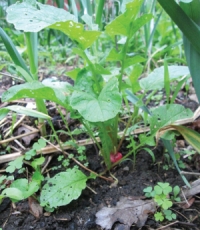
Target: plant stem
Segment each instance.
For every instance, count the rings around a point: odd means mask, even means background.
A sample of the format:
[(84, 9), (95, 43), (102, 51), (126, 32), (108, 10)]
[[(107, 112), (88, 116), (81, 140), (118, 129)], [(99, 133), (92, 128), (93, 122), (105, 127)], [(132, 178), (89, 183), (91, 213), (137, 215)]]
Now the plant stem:
[(123, 135), (120, 140), (120, 143), (118, 144), (117, 151), (118, 152), (123, 142), (126, 135), (126, 133), (128, 129), (129, 128), (132, 121), (138, 112), (138, 107), (137, 109), (135, 105), (135, 109), (133, 114), (132, 112), (132, 115), (129, 119), (124, 132), (123, 131)]
[(27, 47), (27, 51), (29, 59), (30, 69), (32, 76), (33, 74), (34, 80), (38, 80), (38, 49), (37, 42), (38, 38), (37, 37), (37, 33), (29, 32), (25, 32), (25, 35)]
[[(37, 37), (37, 33), (27, 32), (25, 32), (25, 36), (26, 40), (28, 57), (29, 57), (30, 71), (33, 77), (33, 81), (34, 80), (38, 81), (38, 49), (37, 42), (38, 38)], [(35, 99), (36, 103), (36, 106), (38, 111), (43, 113), (48, 114), (44, 100), (39, 99)], [(46, 128), (44, 123), (44, 119), (40, 118), (37, 120), (39, 121), (39, 125), (41, 125), (40, 132), (41, 130), (41, 135), (44, 136), (46, 135)]]
[(75, 138), (74, 140), (72, 133), (71, 135), (71, 130), (70, 130), (65, 118), (64, 117), (59, 107), (57, 107), (59, 113), (63, 121), (68, 132), (71, 139), (72, 140), (75, 142)]
[[(103, 176), (102, 175), (97, 173), (86, 167), (78, 161), (73, 157), (74, 158), (71, 158), (74, 162), (87, 171), (89, 171), (91, 173), (96, 175), (96, 176), (101, 178), (107, 181), (113, 182), (113, 179), (107, 178)], [(60, 148), (57, 147), (50, 142), (44, 138), (42, 138), (46, 140), (45, 141), (51, 145), (59, 151), (63, 153), (64, 155), (69, 156), (70, 154), (65, 151), (64, 151)], [(58, 138), (57, 134), (55, 133), (54, 133), (57, 138)], [(53, 130), (55, 131), (54, 128)], [(61, 144), (60, 146), (62, 147)]]
[(96, 18), (96, 24), (98, 24), (100, 30), (102, 30), (102, 20), (103, 10), (105, 2), (105, 0), (99, 0), (98, 7), (97, 5)]
[(84, 125), (87, 130), (89, 135), (94, 142), (97, 146), (99, 149), (100, 151), (102, 149), (98, 142), (97, 141), (94, 135), (93, 134), (93, 133), (88, 125), (82, 120), (81, 121), (83, 125)]
[(97, 78), (96, 75), (97, 77), (97, 73), (96, 72), (93, 64), (89, 59), (86, 53), (83, 51), (83, 55), (86, 61), (87, 62), (90, 69), (92, 73), (94, 81), (95, 81), (97, 87), (98, 93), (98, 95), (101, 91), (101, 88)]

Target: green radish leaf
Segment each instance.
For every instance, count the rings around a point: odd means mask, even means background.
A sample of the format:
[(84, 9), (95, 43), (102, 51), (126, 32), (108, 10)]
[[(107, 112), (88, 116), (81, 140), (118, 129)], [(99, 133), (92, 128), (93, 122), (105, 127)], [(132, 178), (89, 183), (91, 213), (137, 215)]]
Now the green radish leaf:
[(66, 11), (52, 6), (46, 5), (36, 2), (37, 6), (33, 6), (24, 1), (23, 3), (18, 3), (14, 4), (7, 8), (7, 21), (14, 24), (17, 30), (22, 30), (26, 32), (37, 32), (47, 27), (50, 28), (60, 30), (78, 43), (83, 50), (91, 46), (96, 39), (98, 38), (101, 33), (100, 31), (85, 31), (83, 24), (76, 22), (76, 18), (73, 15)]
[(22, 191), (19, 190), (21, 189), (15, 188), (7, 188), (3, 190), (1, 194), (6, 197), (8, 197), (15, 202), (25, 199), (24, 195)]
[(36, 192), (37, 192), (39, 188), (39, 184), (37, 182), (33, 181), (32, 180), (29, 184), (27, 179), (21, 178), (23, 179), (18, 179), (14, 181), (11, 185), (11, 188), (15, 188), (20, 190), (22, 193), (24, 197), (24, 199), (28, 198), (30, 196)]
[(119, 111), (120, 111), (121, 105), (121, 96), (119, 92), (118, 86), (118, 82), (117, 78), (114, 77), (109, 80), (100, 93), (99, 96), (95, 95), (92, 91), (93, 90), (87, 91), (75, 90), (72, 95), (70, 99), (71, 106), (75, 109), (79, 111), (79, 112), (84, 118), (85, 119), (91, 122), (100, 122), (108, 120), (116, 116)]
[(15, 180), (11, 185), (10, 188), (7, 188), (2, 191), (2, 195), (8, 197), (14, 201), (14, 202), (22, 200), (27, 198), (34, 194), (34, 193), (38, 191), (39, 187), (39, 184), (37, 182), (33, 181), (29, 184), (27, 179), (22, 178), (22, 179)]
[[(51, 117), (43, 113), (30, 109), (20, 106), (16, 105), (11, 105), (13, 106), (7, 106), (6, 109), (13, 111), (19, 114), (23, 114), (29, 116), (35, 117), (38, 118), (47, 119), (51, 119)], [(1, 115), (1, 110), (3, 109), (0, 109), (0, 113)]]
[(137, 0), (126, 4), (126, 10), (124, 13), (117, 17), (110, 23), (106, 26), (106, 32), (110, 35), (112, 36), (117, 35), (121, 35), (128, 36), (130, 32), (130, 25), (133, 20), (134, 22), (134, 19), (136, 16), (143, 2), (143, 0)]
[(53, 101), (65, 107), (66, 107), (68, 103), (68, 99), (67, 95), (69, 95), (69, 92), (72, 86), (70, 85), (66, 82), (61, 82), (41, 83), (37, 81), (34, 81), (30, 82), (19, 85), (14, 86), (8, 89), (2, 96), (2, 101), (10, 101), (19, 99), (23, 98), (27, 98), (44, 99)]
[(190, 118), (193, 116), (193, 112), (189, 109), (187, 109), (181, 105), (175, 104), (171, 104), (169, 105), (164, 105), (159, 107), (152, 110), (152, 116), (150, 117), (149, 118), (150, 127), (152, 135), (154, 133), (155, 133), (161, 128), (165, 126), (173, 124), (175, 121), (186, 118)]
[[(159, 90), (163, 88), (164, 88), (164, 66), (157, 68), (152, 72), (145, 78), (141, 79), (139, 82), (142, 89), (147, 90)], [(186, 78), (186, 76), (190, 74), (188, 67), (184, 66), (168, 66), (169, 75), (170, 81), (181, 79), (184, 77)]]
[(63, 172), (59, 173), (52, 178), (48, 180), (46, 184), (43, 187), (41, 193), (40, 201), (42, 206), (48, 206), (51, 208), (55, 208), (59, 206), (67, 205), (68, 204), (73, 200), (77, 199), (81, 194), (82, 190), (85, 189), (86, 185), (86, 180), (87, 182), (88, 177), (83, 174), (80, 170), (74, 169), (70, 169), (66, 172)]
[(106, 56), (106, 61), (121, 61), (123, 57), (123, 53), (121, 51), (120, 53), (115, 50), (117, 49), (114, 48), (112, 49), (111, 49), (107, 57)]
[(85, 49), (91, 46), (97, 39), (100, 36), (101, 32), (99, 31), (85, 31), (84, 28), (83, 24), (70, 21), (65, 21), (67, 22), (58, 22), (50, 26), (49, 27), (49, 28), (56, 29), (61, 31), (70, 37), (71, 39), (76, 41), (82, 49)]
[(143, 57), (139, 55), (136, 55), (130, 58), (127, 58), (125, 64), (125, 68), (126, 68), (133, 65), (137, 63), (144, 62), (147, 60)]
[(27, 32), (38, 32), (43, 29), (57, 22), (72, 21), (76, 21), (76, 20), (75, 16), (66, 11), (67, 10), (57, 8), (49, 5), (44, 5), (38, 2), (36, 2), (36, 6), (34, 6), (30, 3), (26, 2), (18, 2), (14, 4), (13, 4), (8, 7), (6, 11), (7, 13), (7, 21), (10, 23), (14, 24), (16, 30), (21, 30)]

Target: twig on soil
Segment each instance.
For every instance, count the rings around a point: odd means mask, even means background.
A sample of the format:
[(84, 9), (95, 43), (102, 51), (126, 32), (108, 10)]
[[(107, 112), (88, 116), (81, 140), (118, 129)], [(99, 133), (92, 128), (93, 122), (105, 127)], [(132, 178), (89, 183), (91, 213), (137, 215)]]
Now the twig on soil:
[(6, 138), (9, 134), (10, 136), (10, 134), (12, 131), (13, 129), (14, 131), (14, 127), (15, 128), (23, 121), (26, 116), (27, 115), (23, 115), (13, 126), (11, 130), (10, 128), (9, 130), (5, 135)]
[(185, 196), (185, 195), (182, 189), (181, 188), (181, 192), (182, 196), (189, 207), (189, 203)]
[[(101, 178), (107, 181), (113, 182), (113, 179), (104, 177), (105, 176), (102, 176), (86, 167), (77, 160), (75, 158), (71, 158), (74, 162), (87, 171), (89, 171), (91, 173), (96, 175), (96, 176)], [(42, 137), (44, 140), (52, 146), (54, 146), (58, 151), (63, 153), (65, 155), (69, 156), (70, 154), (65, 151), (63, 151), (58, 147), (54, 145), (50, 142), (44, 138)]]
[(181, 171), (180, 173), (184, 175), (193, 175), (200, 176), (200, 173), (192, 172)]
[(167, 228), (175, 224), (179, 223), (179, 221), (175, 221), (175, 222), (169, 224), (156, 229), (157, 230), (159, 230)]
[(22, 148), (20, 149), (26, 150), (26, 149), (18, 140), (14, 140), (15, 143), (20, 147)]
[(191, 221), (185, 216), (183, 214), (172, 208), (169, 208), (172, 210), (177, 213), (184, 218), (189, 222)]
[(45, 173), (44, 172), (48, 166), (51, 161), (53, 157), (54, 156), (49, 156), (47, 160), (47, 161), (43, 167), (41, 171), (41, 173)]
[(8, 142), (10, 142), (14, 140), (19, 139), (26, 136), (39, 132), (39, 130), (34, 130), (36, 131), (32, 131), (28, 133), (26, 133), (16, 136), (3, 140), (0, 141), (0, 144), (4, 144)]
[(97, 192), (92, 189), (92, 188), (87, 185), (86, 187), (90, 190), (95, 194), (97, 194)]
[[(185, 119), (179, 120), (173, 123), (175, 125), (181, 125), (193, 122), (200, 114), (200, 106), (195, 112), (192, 118)], [(16, 159), (17, 157), (21, 156), (21, 152), (17, 152), (15, 153), (9, 154), (2, 156), (0, 156), (0, 163), (8, 162), (9, 161)], [(48, 154), (55, 152), (58, 147), (59, 149), (59, 145), (53, 146), (48, 146), (44, 148), (40, 151), (40, 154)], [(150, 128), (148, 127), (145, 127), (137, 129), (127, 135), (131, 135), (138, 134), (150, 131)], [(86, 145), (93, 144), (93, 141), (90, 139), (84, 139), (86, 140), (77, 141), (77, 143), (76, 144), (80, 146)], [(64, 150), (73, 148), (71, 147), (73, 146), (68, 145), (61, 146)], [(122, 137), (124, 132), (123, 131), (118, 133), (119, 134), (117, 135)], [(97, 136), (96, 141), (99, 142), (100, 142), (100, 140)], [(27, 134), (24, 136), (32, 134), (31, 133), (31, 132)], [(2, 141), (0, 141), (0, 144), (2, 144)], [(7, 140), (6, 142), (8, 142)]]

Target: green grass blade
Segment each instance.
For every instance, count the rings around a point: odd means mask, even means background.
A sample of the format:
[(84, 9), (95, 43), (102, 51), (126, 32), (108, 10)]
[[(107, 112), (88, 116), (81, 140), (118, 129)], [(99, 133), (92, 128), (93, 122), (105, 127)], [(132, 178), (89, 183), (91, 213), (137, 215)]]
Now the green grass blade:
[[(186, 36), (183, 36), (184, 45), (186, 58), (190, 71), (193, 80), (193, 84), (199, 101), (200, 101), (199, 79), (200, 67), (199, 62), (200, 64), (200, 53), (195, 50), (192, 43), (190, 41)], [(187, 4), (182, 2), (180, 5), (181, 7), (190, 18), (198, 25), (200, 25), (200, 16), (199, 12), (200, 4), (200, 0), (193, 0), (191, 3)]]
[(189, 67), (193, 82), (193, 83), (197, 97), (198, 97), (198, 101), (200, 102), (200, 90), (199, 85), (200, 75), (199, 77), (200, 69), (200, 53), (197, 52), (192, 45), (188, 39), (184, 36), (183, 38), (185, 51), (186, 58), (188, 66)]
[(0, 26), (0, 36), (9, 54), (11, 58), (15, 64), (16, 65), (21, 67), (22, 68), (31, 76), (31, 75), (24, 61), (17, 50), (12, 41), (9, 37)]
[(169, 73), (168, 66), (166, 58), (164, 60), (164, 86), (166, 94), (167, 104), (169, 104), (170, 98), (170, 82)]
[(172, 127), (180, 133), (181, 133), (181, 134), (188, 143), (199, 153), (200, 153), (200, 134), (195, 131), (184, 126), (179, 126), (171, 125), (171, 127)]
[(38, 80), (38, 52), (37, 37), (37, 33), (29, 32), (25, 32), (26, 42), (27, 46), (28, 58), (29, 58), (30, 70), (35, 80)]
[(188, 39), (194, 47), (199, 54), (200, 52), (200, 30), (198, 26), (193, 22), (181, 8), (174, 0), (158, 0), (158, 1), (160, 4), (172, 19), (177, 25), (183, 33)]
[(168, 140), (166, 140), (162, 138), (161, 139), (165, 147), (168, 151), (171, 158), (176, 168), (184, 182), (189, 188), (191, 187), (189, 183), (185, 177), (185, 176), (181, 174), (181, 171), (177, 163), (177, 162), (174, 152), (173, 148), (170, 141)]
[(98, 4), (96, 15), (96, 24), (98, 24), (100, 31), (102, 27), (102, 19), (104, 4), (105, 4), (105, 0), (100, 0)]

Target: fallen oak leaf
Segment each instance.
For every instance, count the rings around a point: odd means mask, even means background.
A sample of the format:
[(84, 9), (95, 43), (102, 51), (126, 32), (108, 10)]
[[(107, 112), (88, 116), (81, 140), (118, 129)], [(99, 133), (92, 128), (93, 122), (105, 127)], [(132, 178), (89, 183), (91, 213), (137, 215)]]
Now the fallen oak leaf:
[(34, 197), (30, 196), (28, 199), (29, 207), (30, 207), (30, 211), (37, 219), (41, 217), (43, 213), (43, 208), (41, 207), (39, 203)]
[(193, 204), (195, 200), (195, 198), (193, 197), (189, 199), (188, 198), (187, 202), (178, 204), (180, 208), (181, 207), (183, 209), (187, 209), (191, 207)]
[(25, 127), (19, 127), (17, 131), (17, 135), (20, 135), (26, 133), (27, 135), (28, 136), (21, 137), (21, 139), (23, 142), (25, 146), (29, 146), (32, 140), (34, 140), (37, 136), (38, 138), (38, 133), (28, 134), (32, 131)]
[(145, 226), (144, 225), (148, 217), (148, 213), (155, 212), (156, 210), (156, 204), (153, 200), (149, 200), (131, 199), (131, 197), (122, 197), (115, 207), (111, 208), (104, 207), (99, 211), (96, 214), (97, 219), (96, 220), (96, 224), (100, 225), (103, 228), (107, 230), (111, 229), (115, 222), (119, 222), (127, 226), (129, 227), (125, 229), (130, 229), (131, 225), (134, 223), (139, 227)]

